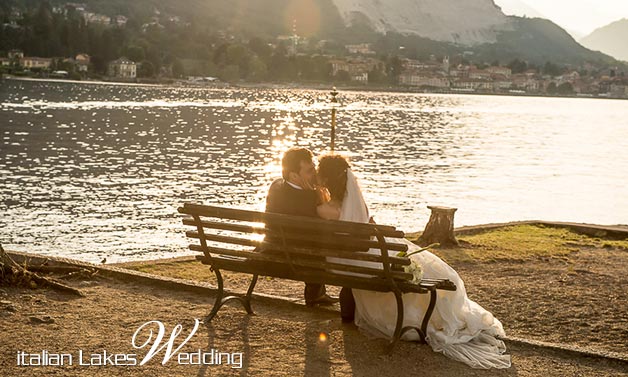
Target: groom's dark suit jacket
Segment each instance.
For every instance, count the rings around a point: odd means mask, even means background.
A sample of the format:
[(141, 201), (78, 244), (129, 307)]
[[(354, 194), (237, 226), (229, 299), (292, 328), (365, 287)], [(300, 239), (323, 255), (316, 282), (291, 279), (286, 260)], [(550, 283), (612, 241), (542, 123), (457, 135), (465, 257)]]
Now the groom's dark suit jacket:
[[(312, 190), (302, 190), (292, 187), (286, 180), (282, 178), (274, 181), (270, 187), (266, 202), (266, 212), (297, 216), (314, 217), (318, 217), (317, 211), (318, 199), (316, 191)], [(325, 286), (320, 284), (306, 283), (305, 298), (306, 302), (318, 298), (325, 293)]]
[(282, 214), (298, 216), (317, 217), (317, 193), (313, 190), (300, 190), (293, 187), (282, 178), (274, 181), (270, 187), (266, 202), (266, 212), (278, 213)]

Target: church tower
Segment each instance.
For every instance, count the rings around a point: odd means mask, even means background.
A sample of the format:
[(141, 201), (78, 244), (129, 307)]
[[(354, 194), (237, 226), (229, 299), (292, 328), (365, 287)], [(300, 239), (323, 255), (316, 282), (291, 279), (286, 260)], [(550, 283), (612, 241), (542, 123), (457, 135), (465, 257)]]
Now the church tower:
[(447, 73), (449, 73), (450, 67), (450, 65), (449, 56), (445, 56), (443, 59), (442, 66), (442, 70)]

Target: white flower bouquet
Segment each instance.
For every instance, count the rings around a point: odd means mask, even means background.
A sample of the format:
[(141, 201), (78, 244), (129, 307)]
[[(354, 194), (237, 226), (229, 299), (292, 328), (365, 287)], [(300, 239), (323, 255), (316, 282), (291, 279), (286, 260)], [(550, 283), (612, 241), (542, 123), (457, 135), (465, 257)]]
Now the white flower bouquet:
[[(404, 272), (412, 274), (413, 277), (411, 281), (414, 284), (419, 284), (423, 277), (423, 271), (422, 267), (419, 262), (414, 259), (410, 259), (410, 264), (403, 267)], [(417, 254), (428, 249), (440, 245), (437, 243), (428, 246), (415, 251), (409, 253), (403, 252), (399, 252), (396, 256), (403, 257), (409, 257), (412, 255)]]

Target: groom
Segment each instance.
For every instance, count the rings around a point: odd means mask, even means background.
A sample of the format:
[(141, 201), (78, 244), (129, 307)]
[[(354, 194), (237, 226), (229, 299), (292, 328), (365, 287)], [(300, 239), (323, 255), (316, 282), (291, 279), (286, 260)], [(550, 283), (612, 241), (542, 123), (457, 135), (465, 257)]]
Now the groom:
[[(315, 189), (316, 183), (316, 170), (313, 160), (313, 155), (311, 151), (305, 148), (293, 147), (286, 152), (282, 160), (282, 178), (275, 180), (270, 187), (266, 202), (266, 212), (298, 216), (317, 217), (317, 207), (320, 203), (318, 194)], [(327, 295), (325, 285), (313, 283), (306, 283), (304, 294), (307, 306), (324, 305), (332, 305), (339, 300)]]

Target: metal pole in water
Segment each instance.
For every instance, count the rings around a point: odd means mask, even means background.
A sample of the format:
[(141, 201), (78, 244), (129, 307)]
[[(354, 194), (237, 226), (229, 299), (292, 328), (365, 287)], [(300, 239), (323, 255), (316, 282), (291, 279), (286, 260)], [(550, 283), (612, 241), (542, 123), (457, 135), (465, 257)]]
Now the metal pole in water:
[(332, 96), (331, 101), (332, 105), (331, 126), (331, 152), (333, 153), (335, 148), (335, 144), (336, 122), (336, 105), (338, 101), (336, 97), (339, 93), (337, 92), (336, 87), (333, 87), (332, 92), (330, 93)]

